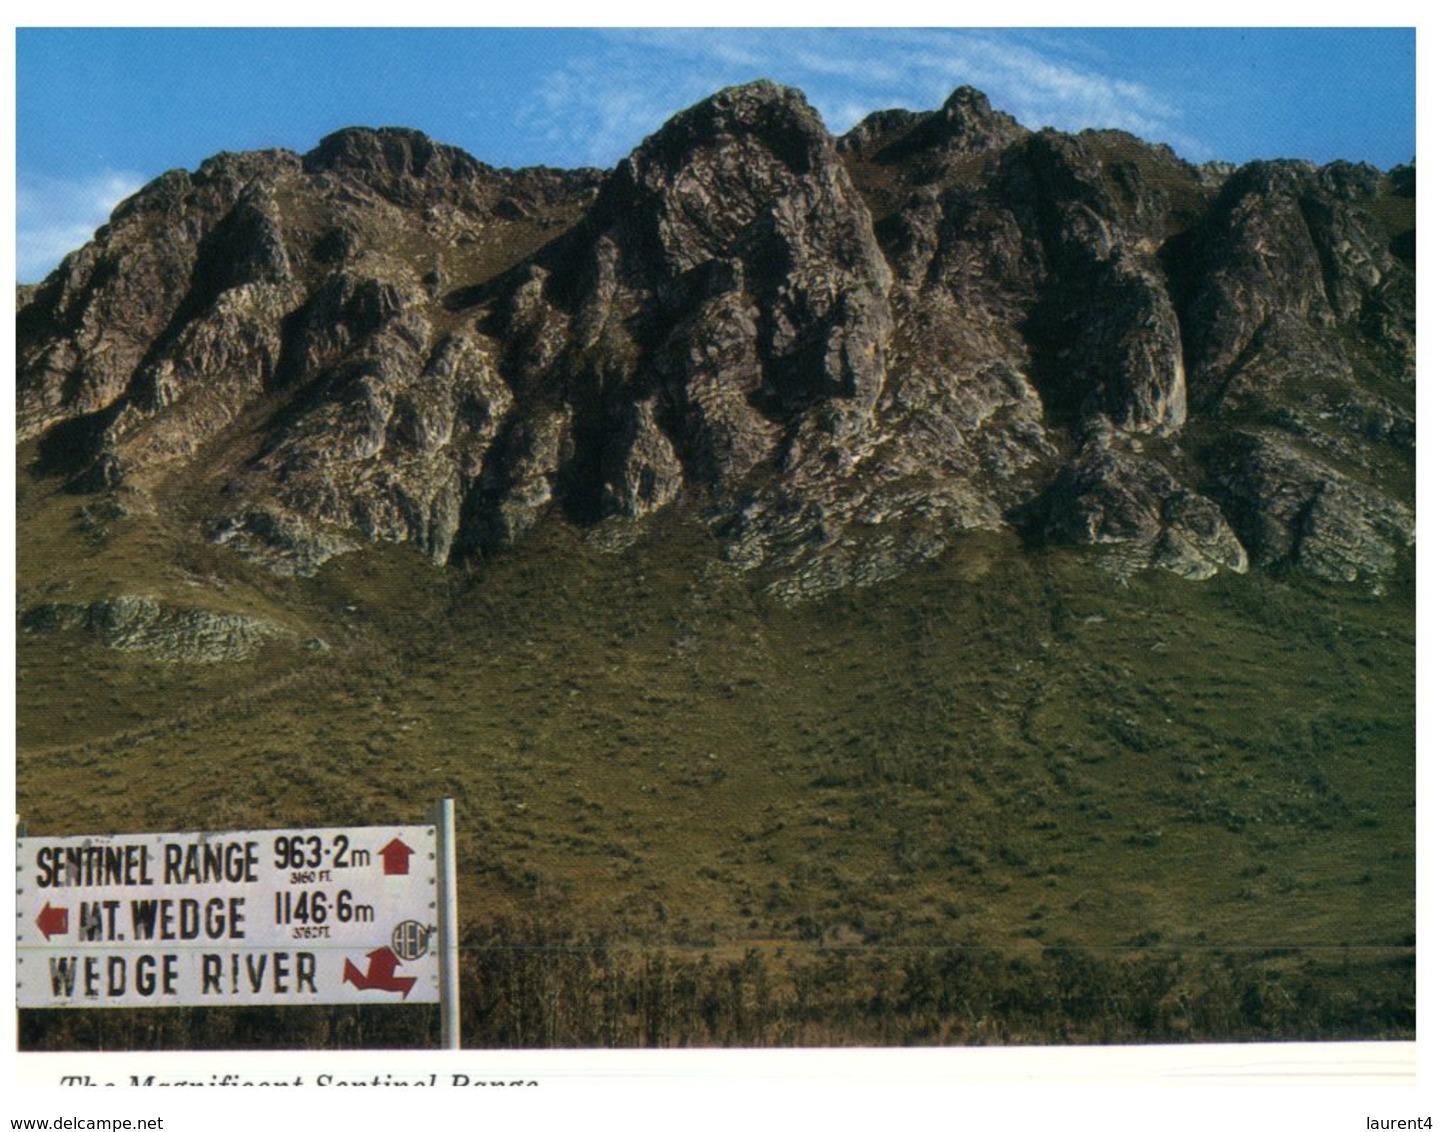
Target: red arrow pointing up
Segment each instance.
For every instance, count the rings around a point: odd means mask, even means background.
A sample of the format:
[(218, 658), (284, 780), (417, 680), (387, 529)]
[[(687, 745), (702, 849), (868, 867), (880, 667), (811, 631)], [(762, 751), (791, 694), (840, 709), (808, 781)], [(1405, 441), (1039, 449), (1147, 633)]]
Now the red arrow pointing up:
[(409, 871), (409, 858), (415, 851), (398, 838), (394, 838), (378, 851), (383, 859), (383, 875), (407, 875)]
[(47, 900), (46, 904), (37, 917), (36, 924), (48, 940), (54, 935), (64, 935), (68, 933), (68, 908), (51, 906)]
[(399, 976), (395, 974), (399, 959), (390, 948), (382, 947), (367, 954), (368, 968), (364, 973), (348, 959), (344, 964), (343, 982), (350, 982), (360, 990), (400, 991), (404, 999), (416, 981), (415, 977)]

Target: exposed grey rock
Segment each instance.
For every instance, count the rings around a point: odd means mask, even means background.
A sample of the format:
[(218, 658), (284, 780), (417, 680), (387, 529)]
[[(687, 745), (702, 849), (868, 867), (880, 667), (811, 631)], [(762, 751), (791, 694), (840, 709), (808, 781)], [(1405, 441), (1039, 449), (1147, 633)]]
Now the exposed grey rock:
[(120, 205), (92, 242), (73, 254), (41, 286), (17, 319), (18, 431), (21, 438), (36, 435), (59, 420), (105, 410), (126, 392), (136, 371), (154, 350), (229, 287), (244, 282), (281, 282), (288, 269), (264, 188), (256, 186), (257, 179), (280, 179), (299, 165), (299, 158), (280, 150), (244, 155), (225, 155), (209, 160), (193, 175), (176, 170), (163, 176)]
[(994, 110), (985, 94), (965, 85), (952, 93), (937, 112), (885, 111), (870, 115), (837, 142), (841, 151), (862, 156), (881, 165), (912, 165), (911, 179), (920, 183), (943, 178), (958, 159), (998, 150), (1025, 136), (1027, 132), (1012, 116)]
[(510, 547), (541, 518), (555, 498), (561, 469), (571, 456), (570, 432), (573, 421), (568, 409), (513, 415), (491, 452), (486, 468), (472, 486), (466, 509), (466, 525), (458, 531), (457, 546), (462, 550), (494, 550)]
[(615, 441), (614, 449), (603, 454), (604, 461), (617, 467), (617, 474), (605, 482), (603, 489), (610, 509), (630, 518), (635, 518), (665, 506), (680, 494), (684, 486), (683, 468), (669, 439), (656, 421), (656, 402), (640, 402), (627, 405), (627, 416), (613, 434)]
[(1237, 169), (1237, 164), (1219, 160), (1210, 160), (1197, 166), (1199, 175), (1210, 188), (1220, 187)]
[(66, 630), (81, 630), (97, 634), (108, 647), (121, 651), (141, 653), (156, 660), (198, 663), (217, 663), (246, 659), (268, 640), (289, 638), (295, 635), (272, 621), (231, 613), (164, 605), (145, 595), (123, 595), (82, 605), (47, 603), (31, 608), (21, 619), (22, 630), (45, 633)]
[(234, 422), (250, 402), (270, 388), (282, 351), (281, 320), (298, 299), (299, 289), (286, 283), (246, 282), (223, 291), (136, 371), (128, 391), (115, 403), (99, 444), (118, 469), (110, 475), (144, 482), (167, 465), (194, 455), (202, 445)]
[(891, 316), (886, 302), (891, 274), (872, 234), (870, 218), (820, 121), (798, 93), (764, 82), (724, 91), (673, 119), (620, 165), (579, 230), (517, 279), (504, 305), (512, 384), (519, 390), (559, 385), (587, 409), (577, 414), (574, 456), (580, 466), (617, 466), (616, 442), (604, 433), (635, 418), (627, 403), (652, 399), (689, 483), (725, 491), (772, 457), (790, 427), (806, 429), (808, 408), (832, 400), (844, 414), (866, 419), (881, 393)]
[(1290, 564), (1329, 580), (1377, 582), (1392, 573), (1399, 550), (1412, 545), (1416, 533), (1410, 507), (1378, 490), (1356, 482), (1319, 459), (1307, 455), (1276, 435), (1245, 431), (1230, 438), (1211, 455), (1212, 474), (1225, 507), (1234, 517), (1234, 525), (1258, 565)]
[(1355, 201), (1376, 191), (1360, 187), (1359, 178), (1375, 186), (1382, 176), (1332, 165), (1321, 171), (1299, 162), (1268, 162), (1242, 167), (1223, 187), (1210, 214), (1188, 245), (1195, 272), (1182, 318), (1195, 401), (1209, 407), (1243, 406), (1288, 387), (1351, 380), (1352, 370), (1339, 329), (1364, 324), (1381, 347), (1393, 356), (1394, 379), (1410, 380), (1413, 361), (1411, 272), (1388, 252), (1380, 224)]
[(1081, 393), (1079, 412), (1084, 418), (1098, 412), (1123, 431), (1164, 436), (1176, 432), (1186, 422), (1187, 402), (1185, 373), (1180, 330), (1161, 275), (1126, 255), (1113, 257), (1094, 274), (1085, 293), (1074, 296), (1069, 313), (1060, 321), (1067, 327), (1068, 343), (1060, 349), (1057, 364), (1070, 370), (1064, 379)]
[(397, 128), (347, 128), (326, 136), (303, 160), (304, 171), (315, 176), (346, 176), (395, 203), (408, 207), (431, 204), (444, 200), (474, 200), (478, 194), (491, 195), (503, 181), (502, 175), (455, 147), (439, 144), (417, 130)]
[(487, 450), (511, 408), (512, 397), (480, 340), (449, 337), (430, 349), (431, 327), (422, 315), (410, 313), (409, 298), (402, 297), (393, 317), (314, 381), (307, 410), (273, 432), (265, 449), (252, 462), (249, 471), (289, 513), (357, 533), (369, 541), (412, 542), (440, 563), (447, 560), (460, 525), (466, 487), (481, 475)]
[(211, 536), (214, 541), (229, 548), (243, 559), (256, 563), (281, 576), (312, 576), (328, 559), (360, 549), (361, 543), (353, 538), (272, 506), (251, 505), (234, 514), (223, 515), (212, 524)]
[[(1028, 319), (1028, 335), (1037, 353), (1037, 378), (1041, 393), (1055, 413), (1083, 420), (1099, 412), (1124, 431), (1165, 436), (1178, 430), (1186, 421), (1188, 400), (1182, 337), (1162, 266), (1154, 255), (1170, 218), (1167, 195), (1144, 180), (1140, 162), (1162, 163), (1172, 173), (1183, 166), (1175, 157), (1144, 150), (1125, 135), (1089, 135), (1073, 138), (1047, 131), (1030, 136), (1018, 150), (1007, 173), (1022, 205), (1018, 221), (1035, 230), (1045, 258), (1043, 283)], [(1134, 155), (1124, 160), (1107, 159), (1110, 147)]]
[(846, 537), (830, 542), (823, 548), (802, 558), (796, 568), (786, 572), (766, 586), (766, 592), (788, 605), (796, 605), (845, 588), (865, 588), (883, 583), (899, 576), (912, 567), (936, 557), (948, 547), (948, 541), (937, 529), (931, 529), (857, 538)]
[(905, 135), (932, 116), (931, 112), (896, 109), (874, 111), (867, 115), (846, 134), (837, 140), (838, 149), (844, 153), (862, 156), (869, 156), (875, 153), (882, 145)]
[(1159, 461), (1115, 450), (1104, 439), (1091, 443), (1083, 454), (1068, 465), (1047, 496), (1042, 533), (1049, 542), (1068, 545), (1110, 546), (1122, 550), (1127, 560), (1135, 566), (1154, 565), (1195, 580), (1210, 577), (1221, 569), (1244, 573), (1249, 565), (1247, 554), (1214, 501), (1184, 487)]

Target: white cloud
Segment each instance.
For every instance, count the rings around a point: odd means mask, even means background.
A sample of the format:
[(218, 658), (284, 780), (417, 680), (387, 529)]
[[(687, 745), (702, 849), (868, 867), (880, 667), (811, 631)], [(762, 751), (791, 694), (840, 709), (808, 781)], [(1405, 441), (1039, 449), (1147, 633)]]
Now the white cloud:
[(675, 112), (725, 86), (766, 76), (802, 88), (835, 133), (844, 132), (868, 111), (893, 107), (934, 109), (958, 86), (971, 85), (988, 94), (994, 105), (1034, 128), (1049, 125), (1070, 131), (1093, 126), (1121, 128), (1154, 140), (1169, 141), (1189, 156), (1206, 156), (1182, 130), (1183, 112), (1158, 91), (1108, 73), (1107, 62), (1089, 48), (1070, 50), (1063, 32), (1048, 42), (999, 30), (700, 29), (609, 31), (596, 51), (558, 67), (546, 79), (543, 97), (528, 110), (526, 125), (543, 133), (554, 146), (573, 146), (577, 159), (604, 166), (615, 162)]
[(86, 243), (93, 235), (96, 228), (105, 223), (114, 207), (142, 186), (143, 177), (126, 171), (105, 170), (87, 177), (69, 179), (45, 176), (20, 177), (16, 193), (17, 228), (16, 239), (16, 273), (21, 282), (38, 281), (56, 267), (63, 256)]
[(677, 111), (738, 80), (737, 74), (755, 78), (766, 64), (752, 62), (749, 54), (736, 44), (712, 57), (701, 56), (658, 32), (634, 38), (607, 36), (601, 52), (571, 61), (543, 77), (535, 100), (522, 115), (521, 126), (541, 133), (560, 164), (584, 163), (605, 167), (615, 163)]

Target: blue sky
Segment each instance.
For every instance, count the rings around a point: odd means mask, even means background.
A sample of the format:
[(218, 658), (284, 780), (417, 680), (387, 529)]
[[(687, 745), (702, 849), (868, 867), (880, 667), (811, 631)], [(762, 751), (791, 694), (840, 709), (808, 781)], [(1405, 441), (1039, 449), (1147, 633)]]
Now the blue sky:
[(1413, 29), (652, 29), (17, 29), (17, 274), (22, 281), (39, 280), (69, 250), (84, 242), (119, 200), (168, 168), (193, 168), (215, 151), (281, 146), (304, 152), (330, 131), (351, 124), (412, 126), (495, 165), (612, 165), (671, 114), (725, 85), (765, 76), (800, 87), (836, 133), (872, 110), (889, 107), (934, 108), (959, 84), (975, 85), (1029, 127), (1119, 127), (1171, 145), (1190, 161), (1290, 157), (1365, 160), (1387, 169), (1415, 154)]

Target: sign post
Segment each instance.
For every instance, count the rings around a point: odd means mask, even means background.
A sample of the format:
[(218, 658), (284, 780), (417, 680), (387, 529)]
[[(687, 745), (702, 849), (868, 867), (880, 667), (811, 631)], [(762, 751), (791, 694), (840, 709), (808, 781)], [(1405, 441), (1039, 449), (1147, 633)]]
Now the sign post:
[(438, 833), (437, 839), (439, 878), (438, 901), (441, 1019), (441, 1048), (446, 1049), (460, 1049), (459, 972), (459, 943), (456, 910), (458, 906), (455, 858), (455, 828), (453, 799), (445, 798), (437, 804), (434, 819)]
[[(450, 948), (450, 997), (455, 1000), (454, 868), (450, 841), (440, 845), (436, 826), (385, 826), (244, 831), (19, 838), (17, 849), (17, 1007), (47, 1008), (441, 1003), (443, 970), (439, 952)], [(453, 825), (448, 799), (441, 811)], [(456, 1040), (455, 1016), (448, 1034)]]

